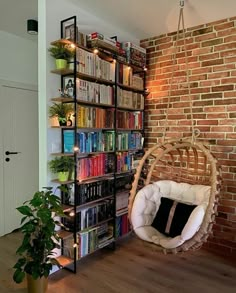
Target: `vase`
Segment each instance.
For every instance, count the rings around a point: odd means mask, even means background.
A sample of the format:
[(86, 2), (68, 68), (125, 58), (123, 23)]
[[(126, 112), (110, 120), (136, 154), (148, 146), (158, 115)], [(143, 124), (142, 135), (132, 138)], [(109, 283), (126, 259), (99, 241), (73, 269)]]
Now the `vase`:
[(69, 172), (59, 172), (58, 175), (58, 180), (61, 182), (68, 181), (69, 176)]
[(67, 68), (67, 60), (61, 59), (56, 59), (56, 69), (63, 69)]
[(33, 278), (31, 275), (27, 274), (27, 283), (28, 293), (45, 293), (47, 291), (48, 283), (48, 278), (45, 278), (44, 276), (40, 278), (34, 279)]

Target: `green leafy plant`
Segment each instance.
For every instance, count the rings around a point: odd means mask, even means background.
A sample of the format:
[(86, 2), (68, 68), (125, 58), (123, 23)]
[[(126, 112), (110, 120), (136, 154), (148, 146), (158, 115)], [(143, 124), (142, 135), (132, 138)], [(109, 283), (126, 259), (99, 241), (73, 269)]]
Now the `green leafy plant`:
[(67, 45), (58, 43), (48, 49), (49, 53), (50, 51), (51, 56), (55, 58), (56, 59), (63, 59), (68, 61), (72, 58), (74, 57), (75, 51), (73, 48)]
[(57, 117), (60, 124), (66, 123), (68, 117), (70, 113), (74, 112), (74, 109), (73, 104), (67, 103), (53, 103), (49, 108), (49, 117)]
[(66, 156), (62, 156), (60, 157), (56, 157), (50, 161), (49, 162), (49, 167), (51, 172), (56, 174), (60, 172), (72, 172), (74, 167), (74, 159), (71, 157)]
[(55, 230), (56, 225), (62, 225), (59, 221), (55, 220), (55, 216), (65, 216), (61, 207), (60, 198), (53, 194), (51, 187), (46, 187), (45, 190), (36, 192), (31, 200), (27, 201), (21, 206), (16, 209), (23, 215), (21, 222), (21, 226), (20, 230), (24, 236), (21, 244), (15, 253), (20, 256), (20, 257), (14, 266), (15, 272), (12, 279), (17, 283), (22, 282), (26, 273), (30, 275), (35, 279), (43, 277), (48, 277), (49, 273), (52, 268), (53, 264), (59, 265), (55, 258), (54, 259), (52, 250), (57, 247), (59, 247), (59, 238)]

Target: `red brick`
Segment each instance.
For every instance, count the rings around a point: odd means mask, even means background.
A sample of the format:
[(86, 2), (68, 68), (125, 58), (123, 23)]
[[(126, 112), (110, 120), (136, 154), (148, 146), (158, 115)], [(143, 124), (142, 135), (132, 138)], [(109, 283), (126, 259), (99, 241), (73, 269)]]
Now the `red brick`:
[[(224, 96), (225, 98), (236, 97), (236, 91), (231, 91), (233, 92), (224, 92)], [(234, 102), (233, 100), (231, 104), (234, 104)]]
[(235, 149), (233, 147), (225, 146), (211, 146), (211, 150), (214, 152), (221, 152), (219, 153), (224, 152), (231, 152)]
[(221, 80), (221, 83), (224, 84), (232, 84), (236, 83), (236, 76), (235, 78), (231, 77), (232, 78), (226, 78)]
[[(214, 59), (216, 60), (207, 61), (203, 61), (202, 64), (203, 67), (207, 66), (211, 66), (219, 64), (223, 64), (224, 62), (224, 60), (222, 59)], [(220, 56), (223, 57), (225, 56)]]
[(236, 33), (236, 28), (230, 28), (222, 31), (220, 31), (217, 33), (218, 37), (224, 37), (232, 35), (235, 35)]
[(234, 23), (232, 20), (231, 22), (223, 23), (224, 24), (215, 25), (214, 28), (216, 31), (222, 30), (226, 30), (225, 29), (234, 27)]
[(207, 34), (196, 37), (195, 40), (197, 42), (201, 42), (205, 40), (209, 40), (215, 38), (216, 37), (216, 33), (209, 33), (211, 34)]
[(236, 98), (234, 99), (229, 99), (219, 100), (215, 100), (214, 103), (216, 105), (225, 105), (234, 104), (235, 106), (236, 102)]
[(201, 120), (203, 121), (199, 120), (201, 121), (197, 121), (197, 125), (218, 125), (218, 120)]
[[(224, 112), (226, 111), (226, 107), (224, 106), (215, 106), (213, 107), (204, 107), (204, 111), (209, 112), (213, 112), (215, 113), (220, 112)], [(216, 96), (219, 94), (214, 94), (210, 97), (214, 99), (218, 97), (219, 98), (223, 97), (220, 95), (221, 96)]]
[(216, 119), (219, 118), (217, 119), (223, 118), (227, 118), (227, 113), (216, 113), (214, 114), (207, 114), (207, 119)]
[(234, 119), (222, 119), (224, 120), (220, 120), (219, 123), (221, 125), (226, 125), (224, 126), (229, 125), (234, 125), (232, 126), (236, 125), (236, 120)]
[(214, 47), (214, 51), (221, 51), (219, 52), (227, 50), (235, 49), (236, 45), (236, 42), (231, 42), (233, 43), (227, 43), (217, 46)]
[(231, 207), (230, 207), (219, 205), (218, 207), (218, 211), (221, 212), (229, 213), (230, 214), (234, 214), (235, 212), (235, 208)]
[(229, 51), (224, 51), (220, 53), (220, 56), (224, 58), (226, 57), (230, 57), (233, 56), (233, 58), (236, 54), (236, 50), (227, 50)]
[(236, 133), (227, 133), (226, 136), (227, 139), (236, 139)]
[(230, 70), (235, 69), (235, 64), (224, 64), (222, 65), (214, 66), (213, 69), (214, 72), (219, 71), (226, 71), (228, 72)]
[(212, 72), (212, 68), (210, 67), (204, 67), (206, 68), (202, 68), (194, 69), (191, 71), (192, 75), (197, 75), (201, 74), (208, 73)]

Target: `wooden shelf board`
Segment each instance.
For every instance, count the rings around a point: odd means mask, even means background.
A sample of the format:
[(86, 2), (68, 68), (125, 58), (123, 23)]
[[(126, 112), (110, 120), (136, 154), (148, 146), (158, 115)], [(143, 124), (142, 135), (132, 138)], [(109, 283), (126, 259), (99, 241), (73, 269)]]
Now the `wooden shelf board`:
[(120, 211), (116, 211), (116, 217), (118, 217), (124, 215), (128, 213), (128, 209), (126, 208), (127, 209), (123, 209)]
[(78, 205), (75, 207), (79, 210), (84, 208), (88, 206), (91, 206), (97, 203), (101, 202), (105, 200), (114, 198), (114, 196), (112, 195), (108, 195), (110, 196), (103, 197), (93, 201), (89, 202), (79, 205)]
[(121, 149), (115, 151), (117, 152), (136, 152), (140, 150), (142, 150), (142, 148), (139, 148), (135, 149)]
[(115, 85), (115, 82), (113, 81), (108, 80), (94, 76), (79, 72), (76, 73), (78, 74), (76, 74), (78, 78), (79, 78), (91, 81), (98, 83), (106, 84), (111, 85)]
[(73, 235), (73, 233), (68, 231), (62, 230), (61, 230), (57, 232), (58, 236), (62, 239), (68, 238), (69, 237)]
[(54, 97), (56, 98), (52, 98), (51, 101), (58, 102), (74, 102), (75, 100), (73, 98), (69, 97)]
[(83, 130), (87, 131), (85, 130), (89, 131), (98, 130), (103, 130), (106, 131), (104, 130), (110, 131), (108, 130), (113, 131), (115, 131), (114, 128), (101, 128), (91, 127), (87, 127), (77, 126), (77, 129)]
[(60, 75), (70, 75), (74, 74), (74, 70), (66, 68), (64, 69), (57, 69), (51, 70), (51, 74), (52, 73)]
[(52, 156), (67, 156), (71, 157), (75, 154), (71, 153), (51, 153)]
[[(115, 82), (113, 81), (108, 80), (94, 76), (79, 72), (76, 72), (76, 76), (81, 79), (91, 81), (97, 83), (105, 84), (113, 86), (114, 84), (115, 86)], [(51, 74), (52, 73), (60, 75), (72, 75), (74, 74), (74, 70), (66, 68), (64, 69), (57, 69), (51, 70)]]
[(80, 184), (81, 183), (87, 183), (91, 180), (98, 179), (100, 180), (104, 178), (112, 176), (114, 173), (107, 173), (109, 174), (98, 175), (100, 176), (95, 176), (84, 179), (78, 180)]
[(68, 129), (74, 129), (74, 127), (72, 126), (51, 126), (51, 128), (55, 128)]
[(123, 106), (117, 106), (117, 109), (122, 109), (132, 111), (144, 111), (144, 108), (134, 108)]
[(77, 231), (77, 233), (81, 233), (91, 230), (91, 229), (99, 226), (103, 224), (111, 221), (114, 220), (114, 217), (110, 217), (112, 218), (109, 218), (99, 222), (99, 223), (93, 225), (86, 228), (82, 230)]
[(74, 261), (74, 260), (68, 257), (62, 255), (56, 258), (56, 259), (61, 266), (64, 267), (73, 263)]
[(143, 89), (138, 88), (123, 84), (119, 83), (117, 85), (123, 89), (129, 90), (130, 91), (134, 91), (139, 93), (144, 94), (145, 90)]
[(79, 158), (80, 156), (83, 157), (91, 155), (104, 154), (110, 153), (114, 153), (116, 151), (114, 150), (112, 151), (103, 151), (91, 152), (87, 153), (89, 152), (85, 153), (78, 153), (80, 152), (77, 153)]
[(59, 44), (66, 44), (64, 45), (68, 44), (67, 45), (75, 44), (71, 41), (66, 39), (57, 39), (59, 40), (52, 41), (50, 44), (53, 46), (55, 46)]
[(113, 108), (116, 106), (113, 104), (106, 104), (93, 102), (82, 100), (77, 99), (76, 102), (79, 104), (92, 105), (96, 107), (106, 107)]

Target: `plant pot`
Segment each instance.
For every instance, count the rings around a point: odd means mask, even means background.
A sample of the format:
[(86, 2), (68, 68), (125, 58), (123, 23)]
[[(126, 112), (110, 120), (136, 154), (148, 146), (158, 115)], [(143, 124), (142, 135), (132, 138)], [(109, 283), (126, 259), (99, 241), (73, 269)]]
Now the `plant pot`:
[(63, 69), (67, 68), (67, 60), (61, 59), (56, 59), (56, 69)]
[(67, 181), (69, 177), (69, 172), (59, 172), (58, 175), (58, 180), (61, 182)]
[(67, 126), (67, 121), (64, 121), (58, 120), (60, 126)]
[(47, 291), (48, 283), (48, 278), (42, 277), (35, 280), (31, 275), (27, 274), (27, 283), (28, 293), (45, 293)]

